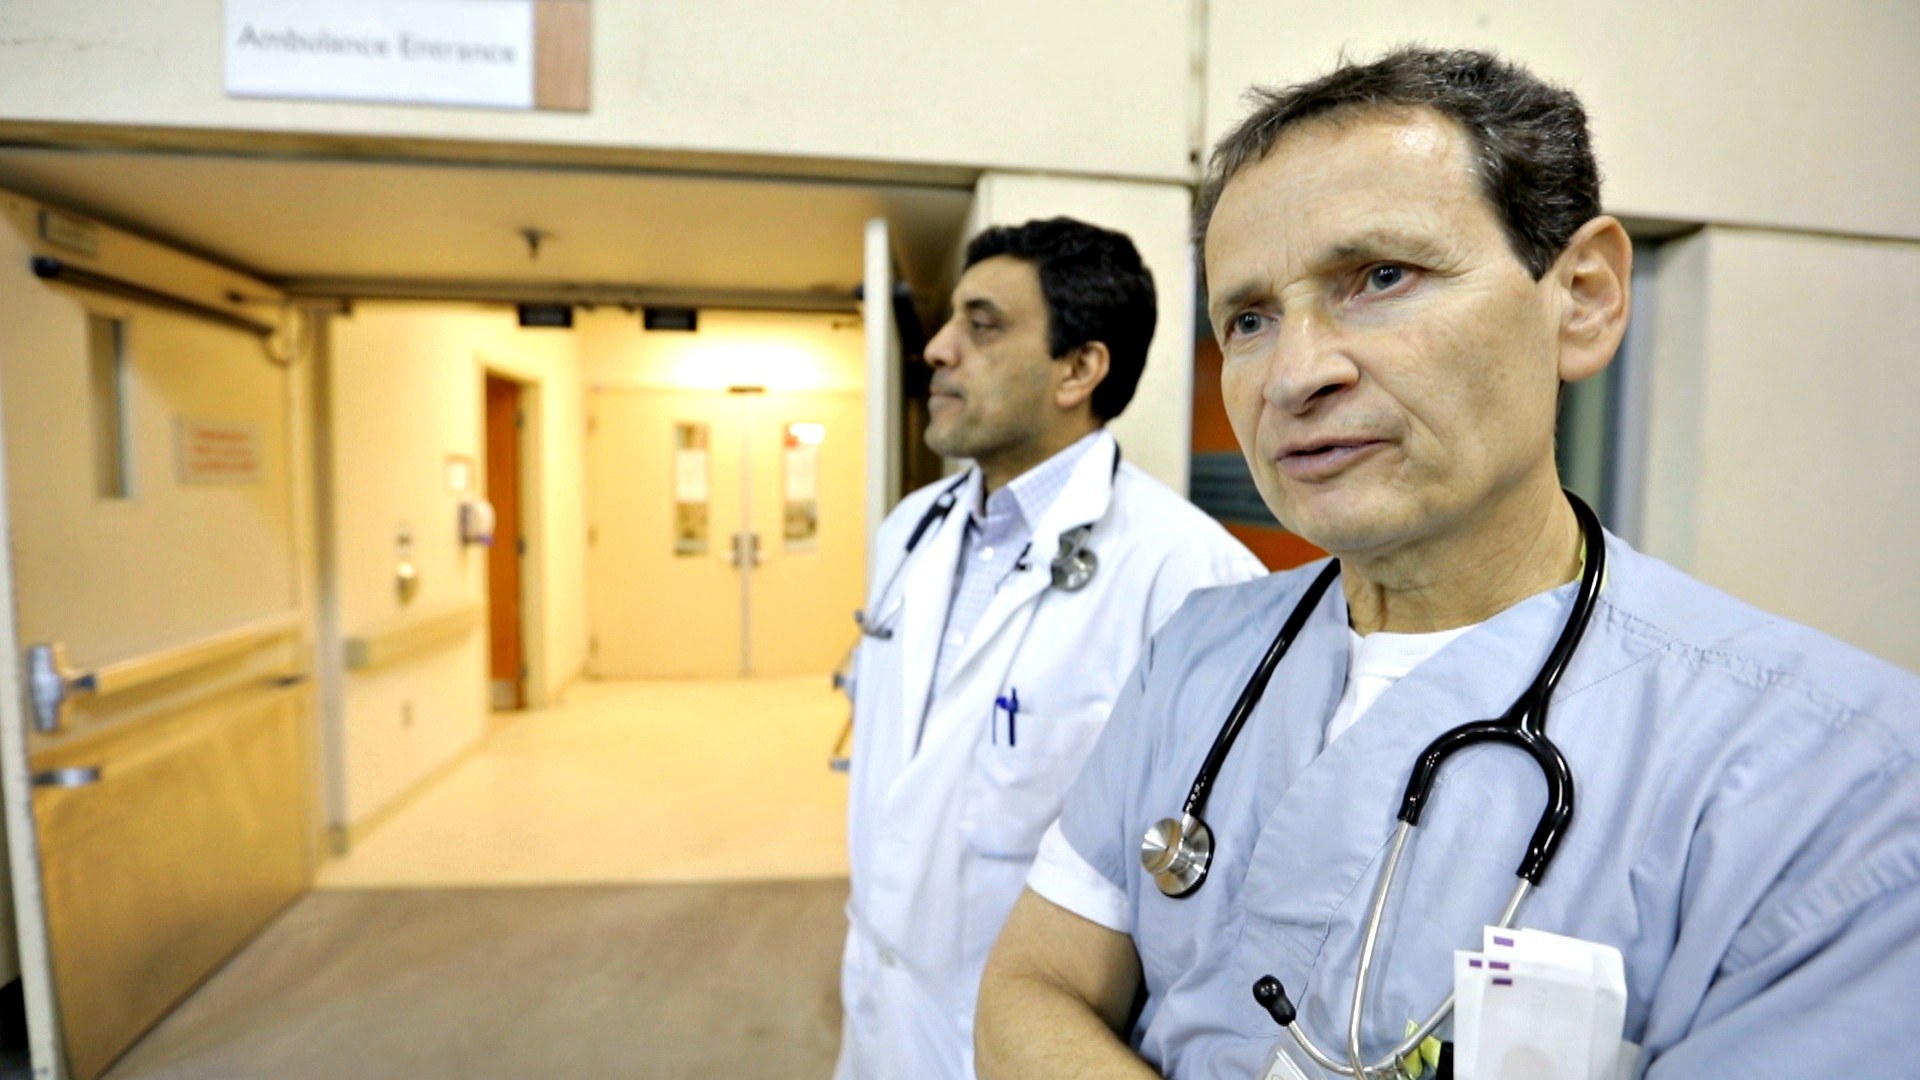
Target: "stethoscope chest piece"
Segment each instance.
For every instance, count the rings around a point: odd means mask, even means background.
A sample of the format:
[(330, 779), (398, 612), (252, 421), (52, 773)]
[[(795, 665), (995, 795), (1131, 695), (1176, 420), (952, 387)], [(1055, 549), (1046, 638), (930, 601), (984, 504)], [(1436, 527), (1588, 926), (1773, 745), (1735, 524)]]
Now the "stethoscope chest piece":
[(1141, 863), (1162, 893), (1171, 898), (1181, 898), (1195, 891), (1205, 878), (1211, 861), (1213, 839), (1210, 828), (1197, 817), (1184, 813), (1178, 818), (1164, 818), (1148, 828), (1141, 844)]
[(1098, 560), (1096, 554), (1085, 546), (1091, 530), (1090, 526), (1081, 525), (1062, 534), (1059, 553), (1053, 560), (1050, 567), (1052, 586), (1067, 592), (1079, 591), (1089, 584), (1097, 572)]
[(1097, 557), (1092, 551), (1080, 550), (1054, 567), (1052, 582), (1055, 587), (1068, 592), (1078, 591), (1090, 583), (1095, 575), (1098, 563)]

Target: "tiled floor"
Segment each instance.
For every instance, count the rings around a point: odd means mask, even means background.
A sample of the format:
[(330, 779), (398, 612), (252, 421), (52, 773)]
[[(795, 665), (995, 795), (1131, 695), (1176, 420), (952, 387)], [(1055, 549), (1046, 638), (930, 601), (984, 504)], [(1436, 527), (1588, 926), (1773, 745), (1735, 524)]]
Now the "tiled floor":
[(128, 1054), (110, 1074), (116, 1080), (394, 1078), (795, 1076), (829, 1073), (838, 1036), (837, 955), (844, 930), (846, 777), (827, 768), (848, 707), (823, 676), (798, 679), (577, 684), (561, 706), (522, 715), (501, 727), (455, 768), (411, 797), (321, 875), (320, 892), (304, 897)]
[(828, 755), (847, 718), (847, 701), (819, 677), (742, 680), (577, 683), (563, 705), (527, 714), (496, 732), (480, 749), (381, 823), (348, 854), (322, 868), (321, 888), (598, 884), (838, 877), (847, 874), (844, 834), (847, 777), (827, 769)]

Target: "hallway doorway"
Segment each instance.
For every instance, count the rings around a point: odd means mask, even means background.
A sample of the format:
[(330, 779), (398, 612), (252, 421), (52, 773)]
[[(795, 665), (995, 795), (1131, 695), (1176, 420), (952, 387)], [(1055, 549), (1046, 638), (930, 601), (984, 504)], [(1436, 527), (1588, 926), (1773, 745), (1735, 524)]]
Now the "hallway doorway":
[[(23, 927), (61, 876), (125, 916), (121, 929), (196, 952), (165, 980), (127, 969), (142, 953), (91, 923), (92, 961), (24, 952), (37, 1067), (93, 1076), (180, 1001), (272, 1003), (193, 990), (233, 948), (233, 971), (299, 953), (271, 914), (326, 904), (328, 892), (385, 894), (397, 884), (312, 885), (325, 851), (370, 856), (407, 846), (449, 857), (487, 845), (527, 891), (602, 888), (635, 868), (601, 864), (570, 879), (563, 840), (748, 891), (769, 878), (844, 889), (844, 782), (825, 761), (846, 713), (826, 676), (852, 637), (868, 528), (898, 493), (892, 420), (899, 349), (883, 350), (915, 294), (942, 296), (970, 187), (748, 176), (2, 147), (0, 183), (54, 200), (56, 215), (18, 214), (16, 271), (57, 242), (78, 267), (110, 270), (86, 252), (99, 222), (122, 221), (168, 243), (140, 241), (139, 295), (167, 300), (156, 315), (134, 300), (133, 351), (176, 330), (193, 362), (156, 366), (157, 376), (191, 381), (170, 398), (133, 401), (131, 428), (85, 402), (118, 384), (67, 311), (56, 334), (31, 317), (4, 319), (9, 443), (65, 456), (61, 470), (14, 462), (15, 494), (60, 476), (64, 492), (96, 500), (84, 529), (16, 501), (14, 549), (24, 643), (64, 641), (82, 669), (192, 653), (262, 700), (205, 727), (236, 739), (228, 754), (159, 778), (192, 781), (180, 801), (227, 812), (195, 816), (114, 811), (117, 822), (169, 836), (89, 834), (100, 850), (14, 844)], [(619, 696), (628, 683), (590, 679), (589, 636), (619, 602), (592, 585), (586, 413), (596, 385), (614, 396), (670, 388), (719, 401), (704, 448), (739, 447), (733, 473), (708, 472), (708, 560), (731, 574), (720, 600), (685, 604), (735, 613), (723, 674), (746, 693), (678, 713)], [(8, 769), (14, 820), (71, 825), (131, 791), (149, 757), (114, 758), (96, 780), (86, 770), (139, 740), (50, 741), (24, 732), (17, 706), (8, 721), (23, 754)], [(644, 307), (697, 310), (702, 327), (788, 318), (846, 345), (847, 370), (798, 379), (793, 336), (760, 325), (749, 345), (687, 358), (671, 378), (639, 371)], [(93, 984), (145, 995), (104, 1040), (49, 1006)], [(39, 620), (29, 608), (75, 608), (66, 595), (41, 594), (34, 557), (103, 596), (101, 627)], [(158, 717), (184, 680), (125, 695), (125, 716), (82, 704), (79, 726), (190, 728)], [(219, 483), (180, 480), (187, 450), (226, 447), (241, 459)], [(462, 790), (486, 804), (409, 834), (412, 812)], [(599, 736), (540, 706), (589, 699), (610, 690)], [(395, 1064), (406, 1075), (430, 1075), (465, 1057), (420, 1043), (423, 1056)], [(678, 616), (643, 582), (633, 619), (670, 628)], [(270, 1041), (283, 1015), (268, 1008), (220, 1039)], [(470, 865), (429, 886), (457, 908), (482, 871)], [(638, 972), (651, 948), (670, 948), (672, 924), (655, 924), (620, 964)], [(479, 550), (466, 507), (491, 502), (495, 549)], [(521, 801), (537, 773), (542, 793), (578, 805), (543, 818)], [(167, 1049), (158, 1075), (228, 1075), (208, 1057), (186, 1066)], [(502, 752), (570, 749), (547, 765), (498, 769)], [(108, 641), (161, 608), (178, 618), (146, 638)], [(702, 418), (675, 410), (653, 457), (672, 465), (674, 424)], [(30, 282), (0, 292), (0, 305), (65, 290)], [(29, 767), (80, 786), (25, 793)], [(427, 1013), (445, 986), (430, 979), (404, 988)], [(700, 839), (698, 850), (663, 854), (662, 830)], [(519, 305), (568, 310), (569, 318), (529, 324)], [(771, 753), (792, 778), (786, 788), (753, 767)], [(31, 388), (51, 372), (71, 383), (42, 401)], [(667, 802), (622, 809), (616, 797), (638, 792)], [(608, 803), (579, 797), (595, 768)], [(676, 497), (666, 479), (627, 500)], [(182, 506), (146, 515), (179, 483)], [(111, 451), (129, 433), (142, 443), (130, 460)], [(246, 351), (244, 381), (199, 366), (238, 366)], [(674, 1015), (660, 1015), (648, 1036), (672, 1034)], [(221, 844), (221, 828), (261, 834)], [(490, 721), (495, 702), (521, 710)]]
[(590, 668), (595, 677), (614, 679), (827, 674), (842, 654), (864, 583), (864, 406), (860, 391), (771, 391), (760, 385), (740, 385), (724, 391), (596, 389), (592, 397), (588, 457)]
[(488, 555), (489, 663), (492, 708), (496, 711), (521, 709), (526, 703), (526, 681), (529, 673), (525, 650), (522, 561), (527, 553), (521, 496), (523, 471), (522, 439), (526, 424), (522, 384), (488, 370), (484, 376), (486, 505), (493, 517)]

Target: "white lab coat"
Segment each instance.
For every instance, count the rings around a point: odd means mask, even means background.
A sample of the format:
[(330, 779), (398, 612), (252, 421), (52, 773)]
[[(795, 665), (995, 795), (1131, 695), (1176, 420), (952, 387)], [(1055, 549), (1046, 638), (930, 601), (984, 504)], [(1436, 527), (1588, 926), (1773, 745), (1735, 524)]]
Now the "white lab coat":
[[(948, 480), (908, 496), (880, 529), (866, 610), (877, 615), (894, 598), (876, 595), (903, 558), (911, 559), (895, 584), (903, 603), (892, 639), (863, 638), (856, 657), (849, 832), (852, 891), (842, 985), (845, 1024), (838, 1078), (972, 1077), (972, 1021), (978, 982), (988, 952), (1021, 888), (1038, 845), (1152, 633), (1195, 588), (1246, 580), (1265, 572), (1256, 559), (1213, 520), (1138, 469), (1116, 463), (1118, 447), (1104, 431), (1079, 461), (1067, 487), (1035, 526), (1026, 568), (1009, 576), (974, 629), (945, 691), (928, 701), (967, 514), (981, 499), (978, 470), (959, 487), (957, 506), (907, 554), (906, 539)], [(1077, 593), (1048, 588), (1061, 532), (1093, 522), (1088, 545), (1100, 562), (1091, 583)], [(1012, 746), (994, 700), (1016, 690), (1020, 707)]]

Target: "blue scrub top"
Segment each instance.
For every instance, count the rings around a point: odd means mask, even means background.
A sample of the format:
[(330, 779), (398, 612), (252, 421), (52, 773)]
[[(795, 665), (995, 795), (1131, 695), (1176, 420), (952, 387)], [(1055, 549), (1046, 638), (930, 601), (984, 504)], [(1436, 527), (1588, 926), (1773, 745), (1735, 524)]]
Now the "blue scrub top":
[[(1576, 776), (1575, 817), (1555, 862), (1519, 914), (1522, 925), (1611, 944), (1623, 952), (1629, 993), (1625, 1037), (1642, 1045), (1641, 1074), (1657, 1077), (1920, 1075), (1920, 679), (1858, 650), (1740, 603), (1609, 537), (1609, 582), (1550, 709), (1548, 727)], [(1523, 601), (1462, 636), (1388, 690), (1354, 728), (1323, 750), (1323, 729), (1342, 691), (1348, 648), (1345, 599), (1330, 589), (1278, 670), (1221, 771), (1203, 816), (1215, 830), (1216, 858), (1207, 884), (1185, 900), (1164, 898), (1138, 867), (1139, 840), (1152, 822), (1176, 813), (1238, 691), (1318, 567), (1195, 594), (1160, 632), (1116, 705), (1112, 721), (1067, 799), (1060, 827), (1075, 851), (1126, 894), (1149, 997), (1132, 1042), (1169, 1077), (1254, 1076), (1282, 1032), (1250, 996), (1253, 983), (1270, 972), (1285, 984), (1310, 1035), (1336, 1056), (1344, 1044), (1360, 937), (1412, 760), (1431, 739), (1458, 723), (1500, 715), (1536, 674), (1572, 605), (1573, 583)], [(1371, 979), (1363, 1048), (1374, 1059), (1452, 991), (1452, 951), (1478, 948), (1482, 926), (1497, 918), (1546, 797), (1538, 769), (1519, 751), (1489, 745), (1455, 756), (1444, 769), (1396, 878)]]

